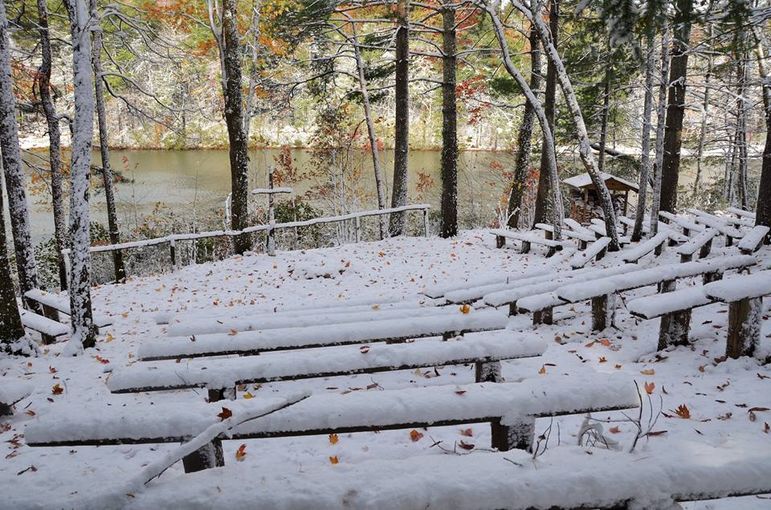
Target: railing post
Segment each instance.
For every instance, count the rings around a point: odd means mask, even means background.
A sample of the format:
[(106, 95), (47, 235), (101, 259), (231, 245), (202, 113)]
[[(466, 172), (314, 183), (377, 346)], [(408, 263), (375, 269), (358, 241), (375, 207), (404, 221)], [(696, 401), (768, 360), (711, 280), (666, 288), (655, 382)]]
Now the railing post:
[(428, 214), (428, 210), (429, 209), (425, 208), (422, 211), (423, 214), (424, 232), (425, 237), (429, 237), (429, 225)]
[(360, 218), (361, 217), (357, 216), (353, 219), (355, 219), (355, 239), (356, 243), (359, 243), (361, 239), (361, 230), (360, 232), (361, 226)]
[(173, 237), (169, 241), (170, 257), (171, 261), (172, 271), (176, 271), (177, 267), (176, 250), (176, 241)]

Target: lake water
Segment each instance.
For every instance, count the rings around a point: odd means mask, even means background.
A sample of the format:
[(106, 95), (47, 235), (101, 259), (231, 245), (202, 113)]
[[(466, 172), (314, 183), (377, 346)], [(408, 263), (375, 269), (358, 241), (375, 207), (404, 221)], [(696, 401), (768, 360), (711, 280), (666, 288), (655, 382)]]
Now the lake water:
[[(111, 155), (112, 166), (130, 181), (117, 184), (118, 211), (123, 231), (133, 230), (160, 203), (177, 217), (191, 222), (195, 218), (210, 218), (215, 214), (222, 214), (225, 200), (230, 190), (230, 174), (227, 150), (158, 151), (152, 150), (114, 150)], [(513, 153), (500, 151), (463, 151), (459, 158), (459, 217), (463, 227), (487, 225), (494, 221), (509, 179), (507, 175), (513, 167)], [(299, 196), (326, 184), (327, 192), (310, 200), (326, 215), (358, 210), (375, 209), (377, 205), (370, 156), (364, 152), (356, 152), (347, 164), (344, 178), (345, 186), (312, 174), (328, 174), (314, 159), (308, 150), (294, 148), (291, 152), (293, 164), (304, 177), (292, 185)], [(438, 211), (440, 192), (440, 151), (414, 150), (410, 156), (409, 175), (410, 203), (427, 202)], [(48, 196), (39, 195), (32, 198), (31, 218), (34, 237), (36, 241), (52, 235), (53, 227)], [(276, 165), (275, 159), (281, 152), (276, 149), (259, 149), (250, 152), (250, 186), (266, 187), (267, 167)], [(91, 195), (92, 213), (94, 220), (107, 224), (103, 193), (97, 188)], [(392, 151), (384, 151), (382, 164), (390, 189), (393, 155)], [(681, 176), (681, 183), (693, 181), (693, 165), (686, 165), (685, 175)], [(266, 198), (250, 196), (250, 208), (263, 206)], [(563, 172), (581, 164), (576, 159), (562, 162)], [(722, 166), (708, 168), (708, 176), (722, 175)], [(752, 161), (753, 172), (759, 170), (759, 161)], [(341, 202), (347, 203), (348, 211), (341, 209)]]

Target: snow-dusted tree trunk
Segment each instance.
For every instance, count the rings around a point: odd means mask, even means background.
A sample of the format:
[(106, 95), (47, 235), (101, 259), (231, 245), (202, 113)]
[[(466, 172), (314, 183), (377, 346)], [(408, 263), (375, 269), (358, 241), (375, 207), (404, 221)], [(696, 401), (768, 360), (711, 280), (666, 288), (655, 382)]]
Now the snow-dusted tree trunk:
[(522, 90), (528, 102), (532, 104), (535, 114), (538, 119), (544, 138), (545, 150), (549, 159), (549, 176), (553, 202), (552, 207), (553, 214), (554, 238), (561, 239), (561, 226), (564, 220), (564, 212), (558, 178), (557, 170), (556, 153), (553, 134), (544, 110), (543, 106), (522, 75), (512, 62), (508, 45), (505, 36), (505, 30), (495, 7), (486, 2), (479, 6), (487, 12), (493, 23), (493, 28), (501, 50), (503, 63), (506, 70), (517, 83)]
[(68, 285), (65, 260), (62, 251), (67, 245), (67, 236), (63, 194), (63, 180), (61, 168), (61, 135), (59, 122), (52, 96), (50, 84), (52, 59), (49, 30), (47, 0), (37, 0), (38, 17), (41, 51), (41, 65), (38, 70), (37, 79), (37, 86), (47, 125), (49, 142), (49, 164), (51, 175), (51, 187), (54, 224), (54, 237), (58, 263), (60, 288), (65, 291)]
[(707, 130), (710, 93), (710, 85), (713, 69), (712, 40), (712, 23), (708, 23), (707, 28), (707, 39), (708, 43), (707, 66), (704, 83), (704, 94), (702, 102), (702, 112), (696, 159), (697, 167), (693, 190), (694, 195), (698, 195), (702, 171), (702, 162)]
[[(408, 188), (409, 115), (409, 0), (398, 0), (396, 9), (397, 23), (397, 28), (395, 40), (395, 146), (391, 207), (399, 207), (407, 204)], [(393, 235), (400, 235), (404, 233), (406, 217), (404, 212), (391, 215), (389, 231)]]
[[(4, 187), (2, 179), (0, 179), (0, 353), (16, 354), (17, 349), (15, 345), (25, 334), (22, 325), (16, 299), (16, 294), (11, 276), (10, 264), (7, 249), (6, 228), (4, 210)], [(0, 10), (4, 10), (3, 2), (0, 2)]]
[(605, 169), (605, 165), (607, 138), (609, 121), (610, 107), (611, 85), (613, 73), (612, 66), (612, 61), (606, 64), (603, 88), (603, 101), (600, 136), (598, 160), (598, 170), (602, 173)]
[[(747, 74), (746, 55), (742, 48), (736, 53), (736, 130), (735, 139), (738, 168), (736, 176), (736, 181), (739, 201), (739, 205), (744, 209), (749, 209), (749, 193), (747, 180), (748, 176), (747, 125), (747, 103), (745, 95), (747, 90)], [(737, 45), (743, 46), (743, 42), (741, 37), (737, 37)]]
[(756, 45), (756, 55), (758, 63), (758, 68), (762, 84), (763, 101), (766, 127), (766, 138), (763, 153), (761, 174), (756, 207), (756, 225), (763, 225), (771, 227), (771, 77), (765, 64), (765, 50), (762, 35), (758, 29), (754, 33)]
[(655, 70), (655, 34), (651, 31), (647, 37), (644, 105), (643, 112), (643, 123), (641, 139), (641, 163), (639, 181), (638, 200), (634, 226), (631, 237), (631, 241), (638, 241), (642, 238), (643, 224), (646, 207), (647, 189), (650, 172), (650, 144), (651, 122), (653, 99), (653, 82)]
[(442, 56), (443, 79), (442, 84), (442, 142), (441, 165), (442, 190), (441, 205), (441, 236), (445, 238), (454, 237), (458, 233), (457, 174), (457, 159), (458, 155), (457, 132), (457, 116), (456, 73), (457, 67), (455, 7), (451, 5), (443, 5), (441, 10), (443, 23), (442, 35), (443, 39)]
[(31, 237), (25, 183), (18, 134), (18, 124), (16, 118), (16, 102), (11, 71), (9, 25), (4, 0), (0, 5), (0, 148), (5, 176), (5, 184), (7, 191), (10, 215), (20, 286), (22, 293), (37, 287), (37, 269)]
[(596, 165), (587, 131), (579, 104), (571, 82), (564, 65), (554, 45), (550, 31), (544, 22), (540, 14), (536, 15), (518, 0), (513, 0), (511, 4), (533, 23), (539, 34), (544, 49), (550, 61), (554, 64), (557, 77), (575, 126), (578, 139), (579, 156), (598, 193), (604, 216), (606, 231), (611, 240), (607, 251), (616, 251), (620, 248), (614, 207), (610, 193)]
[(669, 82), (669, 54), (670, 36), (668, 24), (666, 25), (662, 34), (660, 79), (657, 109), (657, 122), (655, 156), (656, 158), (654, 178), (654, 186), (652, 203), (650, 217), (650, 235), (655, 236), (658, 232), (659, 214), (661, 199), (662, 173), (662, 168), (664, 153), (664, 135), (666, 123), (666, 98)]
[[(90, 12), (95, 25), (93, 36), (92, 61), (95, 78), (95, 95), (100, 145), (101, 167), (107, 210), (109, 239), (111, 244), (120, 244), (120, 237), (114, 192), (113, 175), (110, 163), (108, 135), (104, 96), (103, 72), (101, 60), (102, 40), (102, 33), (101, 28), (97, 23), (98, 17), (96, 0), (90, 0)], [(123, 282), (126, 276), (121, 250), (113, 250), (112, 255), (116, 282)]]
[(71, 265), (69, 290), (71, 311), (71, 338), (66, 352), (74, 355), (82, 348), (94, 347), (96, 332), (93, 324), (90, 285), (91, 262), (90, 251), (89, 177), (93, 131), (94, 103), (94, 87), (91, 60), (91, 30), (89, 10), (86, 0), (64, 0), (70, 20), (72, 44), (74, 95), (75, 110), (72, 131), (71, 154), (71, 188), (70, 211), (71, 246)]
[[(517, 139), (517, 149), (513, 180), (508, 203), (507, 218), (507, 225), (511, 228), (518, 228), (524, 194), (526, 187), (527, 176), (529, 164), (535, 113), (533, 105), (526, 101)], [(531, 65), (530, 88), (534, 93), (540, 88), (541, 54), (537, 32), (531, 27), (529, 34)], [(547, 111), (549, 106), (547, 101), (546, 105)]]

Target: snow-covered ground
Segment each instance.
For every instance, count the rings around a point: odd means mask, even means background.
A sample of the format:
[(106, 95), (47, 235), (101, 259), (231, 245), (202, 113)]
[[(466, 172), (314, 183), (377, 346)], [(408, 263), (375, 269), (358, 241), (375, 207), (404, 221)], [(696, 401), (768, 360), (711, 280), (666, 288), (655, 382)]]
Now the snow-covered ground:
[[(254, 314), (259, 310), (316, 308), (336, 304), (383, 304), (399, 300), (416, 301), (421, 290), (438, 285), (491, 280), (549, 265), (555, 271), (569, 268), (564, 260), (544, 258), (537, 248), (529, 255), (494, 248), (494, 238), (480, 231), (470, 231), (453, 240), (405, 238), (302, 252), (279, 252), (277, 256), (249, 255), (221, 262), (188, 267), (171, 274), (131, 280), (122, 286), (102, 286), (94, 290), (95, 309), (113, 316), (116, 321), (100, 337), (96, 347), (77, 359), (60, 356), (63, 344), (46, 347), (38, 358), (0, 358), (0, 385), (13, 378), (32, 383), (34, 393), (17, 404), (15, 416), (0, 418), (0, 508), (97, 508), (120, 501), (142, 509), (168, 505), (169, 491), (175, 490), (202, 508), (214, 505), (220, 480), (224, 490), (255, 486), (271, 494), (271, 504), (280, 505), (281, 490), (298, 490), (307, 474), (309, 487), (322, 487), (327, 472), (330, 484), (366, 482), (364, 476), (377, 476), (377, 460), (415, 458), (404, 462), (404, 469), (418, 470), (422, 461), (439, 475), (444, 464), (456, 474), (464, 466), (453, 457), (490, 448), (490, 429), (486, 424), (413, 431), (407, 430), (325, 436), (224, 442), (226, 469), (196, 474), (188, 484), (179, 462), (141, 493), (133, 493), (129, 483), (143, 468), (174, 449), (175, 445), (33, 448), (24, 444), (25, 425), (53, 409), (75, 415), (140, 402), (143, 410), (152, 403), (163, 413), (164, 403), (204, 400), (205, 390), (112, 395), (104, 384), (112, 369), (132, 363), (141, 344), (164, 341), (167, 327), (154, 323), (157, 312), (203, 312), (248, 307)], [(605, 425), (605, 434), (619, 445), (619, 451), (597, 453), (607, 486), (614, 486), (613, 470), (630, 466), (630, 472), (618, 477), (620, 483), (632, 484), (635, 465), (661, 459), (676, 472), (679, 458), (684, 466), (771, 456), (771, 368), (753, 359), (724, 360), (727, 308), (723, 303), (696, 309), (692, 322), (693, 345), (656, 353), (659, 320), (641, 321), (630, 316), (621, 305), (614, 326), (601, 334), (591, 333), (589, 305), (580, 303), (555, 309), (556, 325), (531, 327), (529, 314), (512, 317), (508, 327), (549, 341), (545, 356), (502, 363), (506, 380), (540, 379), (548, 386), (550, 377), (575, 375), (577, 380), (596, 372), (625, 374), (650, 391), (655, 415), (661, 397), (662, 411), (651, 437), (642, 439), (634, 453), (627, 453), (635, 434), (634, 425), (623, 421)], [(473, 365), (277, 383), (241, 388), (256, 397), (289, 395), (302, 391), (364, 391), (473, 382)], [(578, 469), (583, 455), (575, 447), (583, 416), (559, 418), (559, 434), (552, 433), (547, 452), (535, 460), (515, 452), (508, 457), (558, 476)], [(693, 508), (771, 508), (771, 496), (688, 504)], [(488, 482), (498, 471), (465, 473), (462, 483)], [(671, 249), (659, 259), (643, 258), (642, 267), (679, 260)], [(403, 486), (407, 492), (430, 485), (430, 477), (421, 471), (422, 482)], [(623, 294), (625, 299), (653, 293), (651, 287)], [(596, 413), (596, 418), (624, 419), (620, 412)], [(736, 253), (736, 248), (716, 247), (712, 256)], [(601, 265), (620, 263), (620, 254), (609, 254)], [(763, 342), (770, 342), (771, 322), (764, 321)], [(550, 419), (537, 420), (537, 435), (550, 426)], [(771, 249), (764, 247), (758, 256), (771, 260)], [(236, 452), (244, 442), (246, 455), (236, 461)], [(528, 471), (528, 483), (539, 483), (538, 475)], [(389, 464), (384, 476), (399, 469), (399, 464)], [(476, 467), (492, 469), (487, 459)], [(544, 479), (543, 491), (556, 482)], [(456, 507), (473, 506), (458, 499)], [(118, 499), (101, 499), (103, 495), (118, 495)]]

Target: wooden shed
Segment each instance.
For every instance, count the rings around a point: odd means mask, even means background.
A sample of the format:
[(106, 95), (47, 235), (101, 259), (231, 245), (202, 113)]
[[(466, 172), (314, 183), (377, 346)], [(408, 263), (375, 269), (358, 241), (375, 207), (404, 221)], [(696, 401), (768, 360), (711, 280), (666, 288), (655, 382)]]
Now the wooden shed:
[[(571, 188), (571, 200), (576, 216), (582, 216), (579, 210), (584, 209), (583, 215), (588, 214), (592, 216), (592, 212), (598, 209), (600, 205), (599, 197), (596, 189), (588, 173), (584, 173), (563, 180), (563, 183), (567, 185)], [(603, 172), (601, 175), (613, 199), (614, 206), (617, 212), (626, 215), (628, 210), (629, 196), (630, 191), (637, 193), (639, 189), (637, 184), (622, 178)]]

